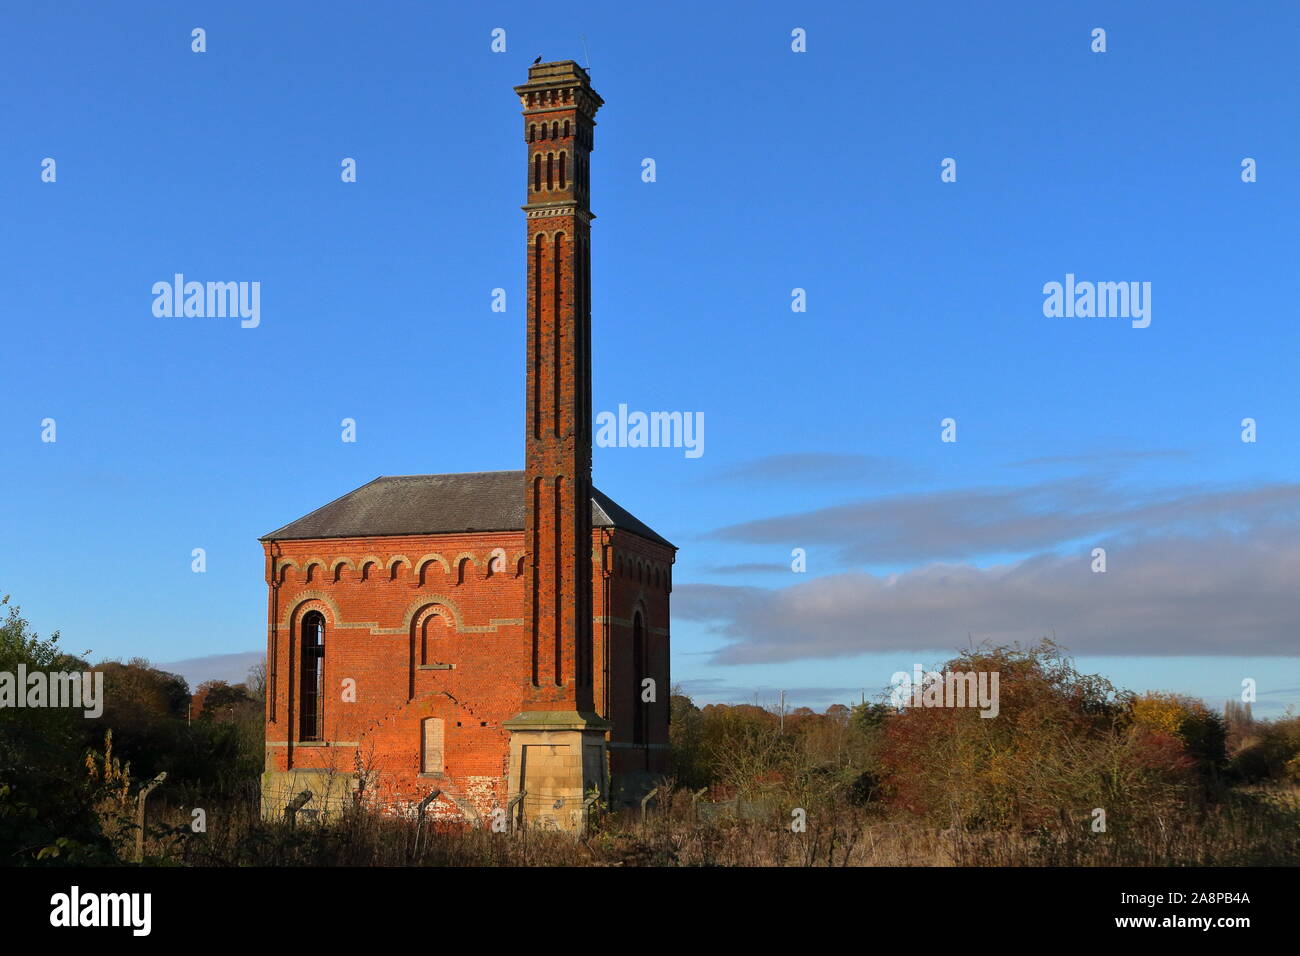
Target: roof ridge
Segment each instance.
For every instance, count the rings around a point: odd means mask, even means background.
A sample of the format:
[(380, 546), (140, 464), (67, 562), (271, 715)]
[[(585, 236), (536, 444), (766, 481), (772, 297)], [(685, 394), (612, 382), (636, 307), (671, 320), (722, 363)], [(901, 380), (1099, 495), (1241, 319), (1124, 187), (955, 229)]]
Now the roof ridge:
[(418, 478), (451, 477), (482, 475), (523, 474), (523, 469), (503, 469), (499, 470), (461, 472), (413, 474), (399, 475), (382, 475), (376, 480), (385, 479)]

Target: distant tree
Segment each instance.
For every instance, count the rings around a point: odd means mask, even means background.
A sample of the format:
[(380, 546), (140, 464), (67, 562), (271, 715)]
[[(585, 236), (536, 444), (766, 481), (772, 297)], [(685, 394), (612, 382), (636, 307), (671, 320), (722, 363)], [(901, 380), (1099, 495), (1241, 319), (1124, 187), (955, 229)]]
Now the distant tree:
[(1259, 782), (1271, 780), (1282, 780), (1300, 784), (1300, 716), (1289, 713), (1285, 717), (1270, 721), (1252, 721), (1250, 736), (1242, 739), (1229, 764), (1229, 774), (1234, 779), (1247, 782)]
[(873, 735), (883, 724), (892, 711), (887, 704), (876, 702), (863, 702), (852, 707), (849, 717), (849, 722), (858, 732), (868, 736)]
[(192, 705), (193, 716), (205, 720), (231, 720), (260, 711), (259, 703), (248, 691), (244, 684), (230, 684), (221, 680), (210, 680), (199, 685), (194, 694)]
[(712, 782), (702, 750), (702, 711), (678, 688), (674, 688), (670, 698), (670, 714), (669, 735), (672, 759), (672, 773), (680, 784), (692, 789), (698, 789)]
[(260, 703), (265, 703), (266, 675), (265, 662), (260, 661), (249, 667), (244, 684), (250, 696)]
[(95, 670), (104, 673), (105, 702), (103, 716), (88, 722), (86, 744), (98, 746), (108, 729), (113, 730), (115, 750), (122, 760), (130, 763), (137, 777), (148, 778), (163, 770), (173, 770), (173, 755), (186, 746), (183, 734), (190, 707), (190, 695), (187, 683), (181, 676), (155, 668), (145, 658), (134, 658), (126, 662), (109, 661), (96, 665)]

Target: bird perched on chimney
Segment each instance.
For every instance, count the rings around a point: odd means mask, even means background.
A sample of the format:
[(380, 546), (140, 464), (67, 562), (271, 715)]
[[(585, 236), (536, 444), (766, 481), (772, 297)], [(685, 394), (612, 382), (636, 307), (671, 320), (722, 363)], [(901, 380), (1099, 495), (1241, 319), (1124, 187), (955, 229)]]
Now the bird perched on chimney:
[(535, 65), (541, 62), (541, 56), (539, 55), (533, 62), (534, 66)]

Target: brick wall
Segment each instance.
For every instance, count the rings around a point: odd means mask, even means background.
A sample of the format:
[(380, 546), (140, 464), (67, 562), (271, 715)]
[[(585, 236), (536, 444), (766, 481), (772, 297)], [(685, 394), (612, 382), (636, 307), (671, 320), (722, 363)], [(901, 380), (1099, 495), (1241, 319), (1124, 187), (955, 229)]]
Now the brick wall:
[[(435, 787), (446, 794), (429, 808), (435, 816), (462, 817), (505, 805), (509, 734), (501, 723), (520, 712), (529, 696), (533, 663), (526, 619), (522, 531), (493, 533), (265, 542), (269, 586), (266, 770), (362, 779), (367, 796), (391, 807), (413, 804)], [(668, 706), (668, 596), (673, 550), (620, 530), (596, 528), (592, 535), (595, 706), (598, 714), (613, 720), (611, 770), (666, 770), (665, 750), (628, 750), (638, 691), (632, 656), (632, 623), (638, 609), (645, 620), (646, 660), (657, 685), (657, 702), (646, 705), (648, 743), (666, 745)], [(325, 617), (322, 740), (310, 743), (299, 739), (302, 622), (311, 610)], [(422, 720), (442, 719), (442, 768), (438, 776), (424, 773)]]

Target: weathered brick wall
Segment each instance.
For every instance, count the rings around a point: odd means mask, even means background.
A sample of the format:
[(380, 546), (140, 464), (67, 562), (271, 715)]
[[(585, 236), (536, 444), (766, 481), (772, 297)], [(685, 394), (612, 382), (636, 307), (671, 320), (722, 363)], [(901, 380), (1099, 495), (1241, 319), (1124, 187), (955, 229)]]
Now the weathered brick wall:
[[(414, 803), (436, 786), (448, 795), (431, 806), (434, 816), (462, 816), (469, 806), (485, 818), (494, 806), (505, 806), (509, 733), (500, 725), (524, 708), (532, 680), (531, 639), (525, 628), (525, 575), (522, 532), (265, 542), (269, 584), (267, 770), (364, 775), (367, 795), (387, 805)], [(594, 533), (593, 589), (596, 642), (596, 712), (607, 717), (605, 690), (608, 682), (614, 741), (630, 741), (634, 675), (630, 649), (632, 613), (639, 606), (646, 618), (648, 654), (660, 691), (648, 724), (651, 742), (666, 743), (668, 703), (668, 578), (673, 551), (626, 532), (597, 529)], [(302, 620), (313, 609), (325, 617), (323, 741), (314, 743), (299, 741)], [(422, 774), (422, 720), (433, 717), (443, 720), (442, 770), (439, 776)], [(615, 747), (611, 770), (617, 774), (630, 757)], [(652, 769), (663, 769), (661, 751), (648, 761)], [(607, 678), (603, 654), (608, 643), (610, 658)], [(642, 752), (635, 769), (648, 766)]]
[[(611, 773), (618, 774), (637, 772), (665, 773), (669, 770), (667, 749), (668, 743), (671, 682), (669, 643), (669, 600), (673, 550), (624, 531), (614, 530), (611, 535), (613, 573), (608, 583), (609, 692), (602, 712), (614, 725), (610, 738)], [(644, 659), (638, 663), (633, 656), (633, 623), (640, 612), (644, 629)], [(645, 746), (637, 746), (633, 739), (634, 712), (637, 707), (645, 707)], [(655, 701), (643, 704), (641, 679), (647, 676), (655, 681)]]

